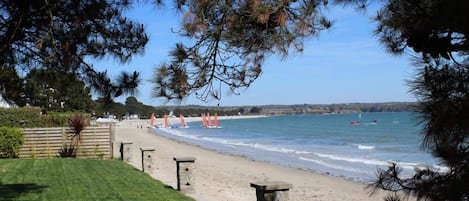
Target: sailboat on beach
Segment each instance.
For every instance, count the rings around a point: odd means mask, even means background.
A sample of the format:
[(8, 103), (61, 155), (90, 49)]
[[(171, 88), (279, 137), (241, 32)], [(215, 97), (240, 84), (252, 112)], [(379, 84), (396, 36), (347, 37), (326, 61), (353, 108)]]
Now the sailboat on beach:
[(205, 113), (202, 113), (201, 115), (202, 123), (202, 127), (205, 128), (209, 125), (208, 124), (206, 118)]
[(168, 115), (164, 114), (163, 119), (163, 124), (164, 128), (169, 128), (169, 124)]
[(219, 124), (217, 113), (214, 114), (214, 119), (212, 122), (210, 115), (210, 113), (204, 114), (204, 112), (201, 116), (202, 120), (202, 127), (205, 128), (221, 128)]
[(218, 127), (216, 128), (221, 128), (219, 125), (219, 123), (217, 113), (215, 113), (214, 116), (213, 126)]
[(184, 118), (184, 117), (181, 113), (180, 116), (180, 120), (181, 126), (179, 127), (184, 128), (189, 128), (188, 124), (187, 126)]
[(150, 119), (150, 126), (153, 127), (155, 123), (155, 118), (154, 113), (152, 113)]

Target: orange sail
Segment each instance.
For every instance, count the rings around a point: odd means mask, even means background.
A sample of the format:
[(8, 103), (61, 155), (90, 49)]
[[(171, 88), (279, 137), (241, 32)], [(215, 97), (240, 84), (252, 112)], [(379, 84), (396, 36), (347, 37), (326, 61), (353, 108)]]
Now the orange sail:
[(206, 114), (203, 114), (203, 127), (207, 127), (208, 126), (208, 122), (207, 119)]
[(167, 128), (169, 127), (168, 116), (169, 115), (164, 114), (164, 127)]
[(219, 123), (217, 113), (215, 113), (214, 116), (213, 126), (218, 127), (219, 127)]
[(152, 113), (150, 119), (150, 125), (153, 126), (154, 126), (154, 124), (155, 118), (154, 113)]
[(208, 127), (211, 127), (212, 125), (211, 116), (210, 118), (210, 113), (207, 113), (207, 121)]
[(204, 113), (201, 114), (202, 122), (202, 126), (205, 128), (208, 126), (207, 123), (206, 117)]
[(184, 128), (186, 127), (186, 124), (183, 116), (182, 115), (181, 113), (180, 115), (181, 127)]

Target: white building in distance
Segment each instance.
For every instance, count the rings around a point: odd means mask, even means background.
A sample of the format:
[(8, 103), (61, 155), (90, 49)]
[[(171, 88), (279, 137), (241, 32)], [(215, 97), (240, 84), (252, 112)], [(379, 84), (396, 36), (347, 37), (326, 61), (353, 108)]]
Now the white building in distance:
[(16, 105), (12, 104), (11, 104), (5, 100), (1, 94), (0, 95), (0, 108), (7, 108), (16, 107)]

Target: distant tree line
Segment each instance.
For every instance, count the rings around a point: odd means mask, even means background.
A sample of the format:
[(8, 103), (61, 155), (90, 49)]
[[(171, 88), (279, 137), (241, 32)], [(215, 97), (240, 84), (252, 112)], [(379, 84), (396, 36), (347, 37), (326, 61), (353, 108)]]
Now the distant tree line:
[(415, 111), (415, 109), (416, 103), (408, 102), (402, 102), (400, 103), (362, 103), (340, 104), (334, 104), (329, 106), (329, 107), (331, 111), (352, 110), (356, 110), (360, 112), (410, 112)]
[(136, 115), (142, 119), (147, 119), (151, 117), (151, 114), (153, 114), (157, 117), (162, 117), (171, 113), (177, 116), (182, 115), (186, 117), (196, 117), (201, 116), (202, 113), (208, 113), (213, 114), (217, 113), (217, 115), (222, 116), (226, 116), (239, 115), (239, 109), (216, 107), (192, 106), (160, 106), (156, 107), (144, 104), (141, 102), (139, 102), (135, 97), (131, 96), (126, 99), (125, 104), (113, 102), (109, 104), (99, 98), (96, 102), (96, 108), (94, 112), (94, 117), (103, 117), (109, 115), (114, 115), (120, 119), (124, 118), (125, 116)]
[(296, 114), (311, 114), (334, 113), (347, 113), (370, 112), (411, 112), (415, 111), (416, 103), (412, 102), (390, 102), (388, 103), (354, 103), (332, 104), (306, 104), (284, 105), (274, 105), (252, 106), (244, 106), (239, 108), (240, 114), (256, 114), (273, 115)]

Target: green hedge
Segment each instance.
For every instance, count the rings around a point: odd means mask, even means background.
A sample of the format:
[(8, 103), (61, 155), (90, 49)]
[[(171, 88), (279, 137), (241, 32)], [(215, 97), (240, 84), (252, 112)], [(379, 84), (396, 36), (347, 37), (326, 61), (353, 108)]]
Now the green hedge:
[(77, 115), (81, 116), (84, 120), (85, 124), (85, 126), (90, 126), (91, 116), (89, 113), (69, 112), (49, 112), (47, 116), (48, 120), (49, 119), (49, 124), (61, 127), (69, 127), (69, 119), (74, 116)]
[(16, 128), (0, 127), (0, 158), (13, 158), (17, 157), (18, 152), (24, 142), (24, 134), (22, 130)]
[(68, 119), (73, 115), (78, 114), (82, 116), (86, 119), (87, 125), (89, 125), (90, 119), (90, 115), (85, 113), (71, 113), (73, 112), (65, 113), (56, 113), (42, 114), (41, 109), (37, 107), (24, 107), (22, 108), (0, 108), (0, 126), (20, 128), (45, 127), (68, 127)]
[(13, 127), (44, 127), (47, 123), (44, 118), (41, 117), (41, 110), (40, 108), (30, 107), (25, 107), (23, 108), (0, 108), (0, 126)]

